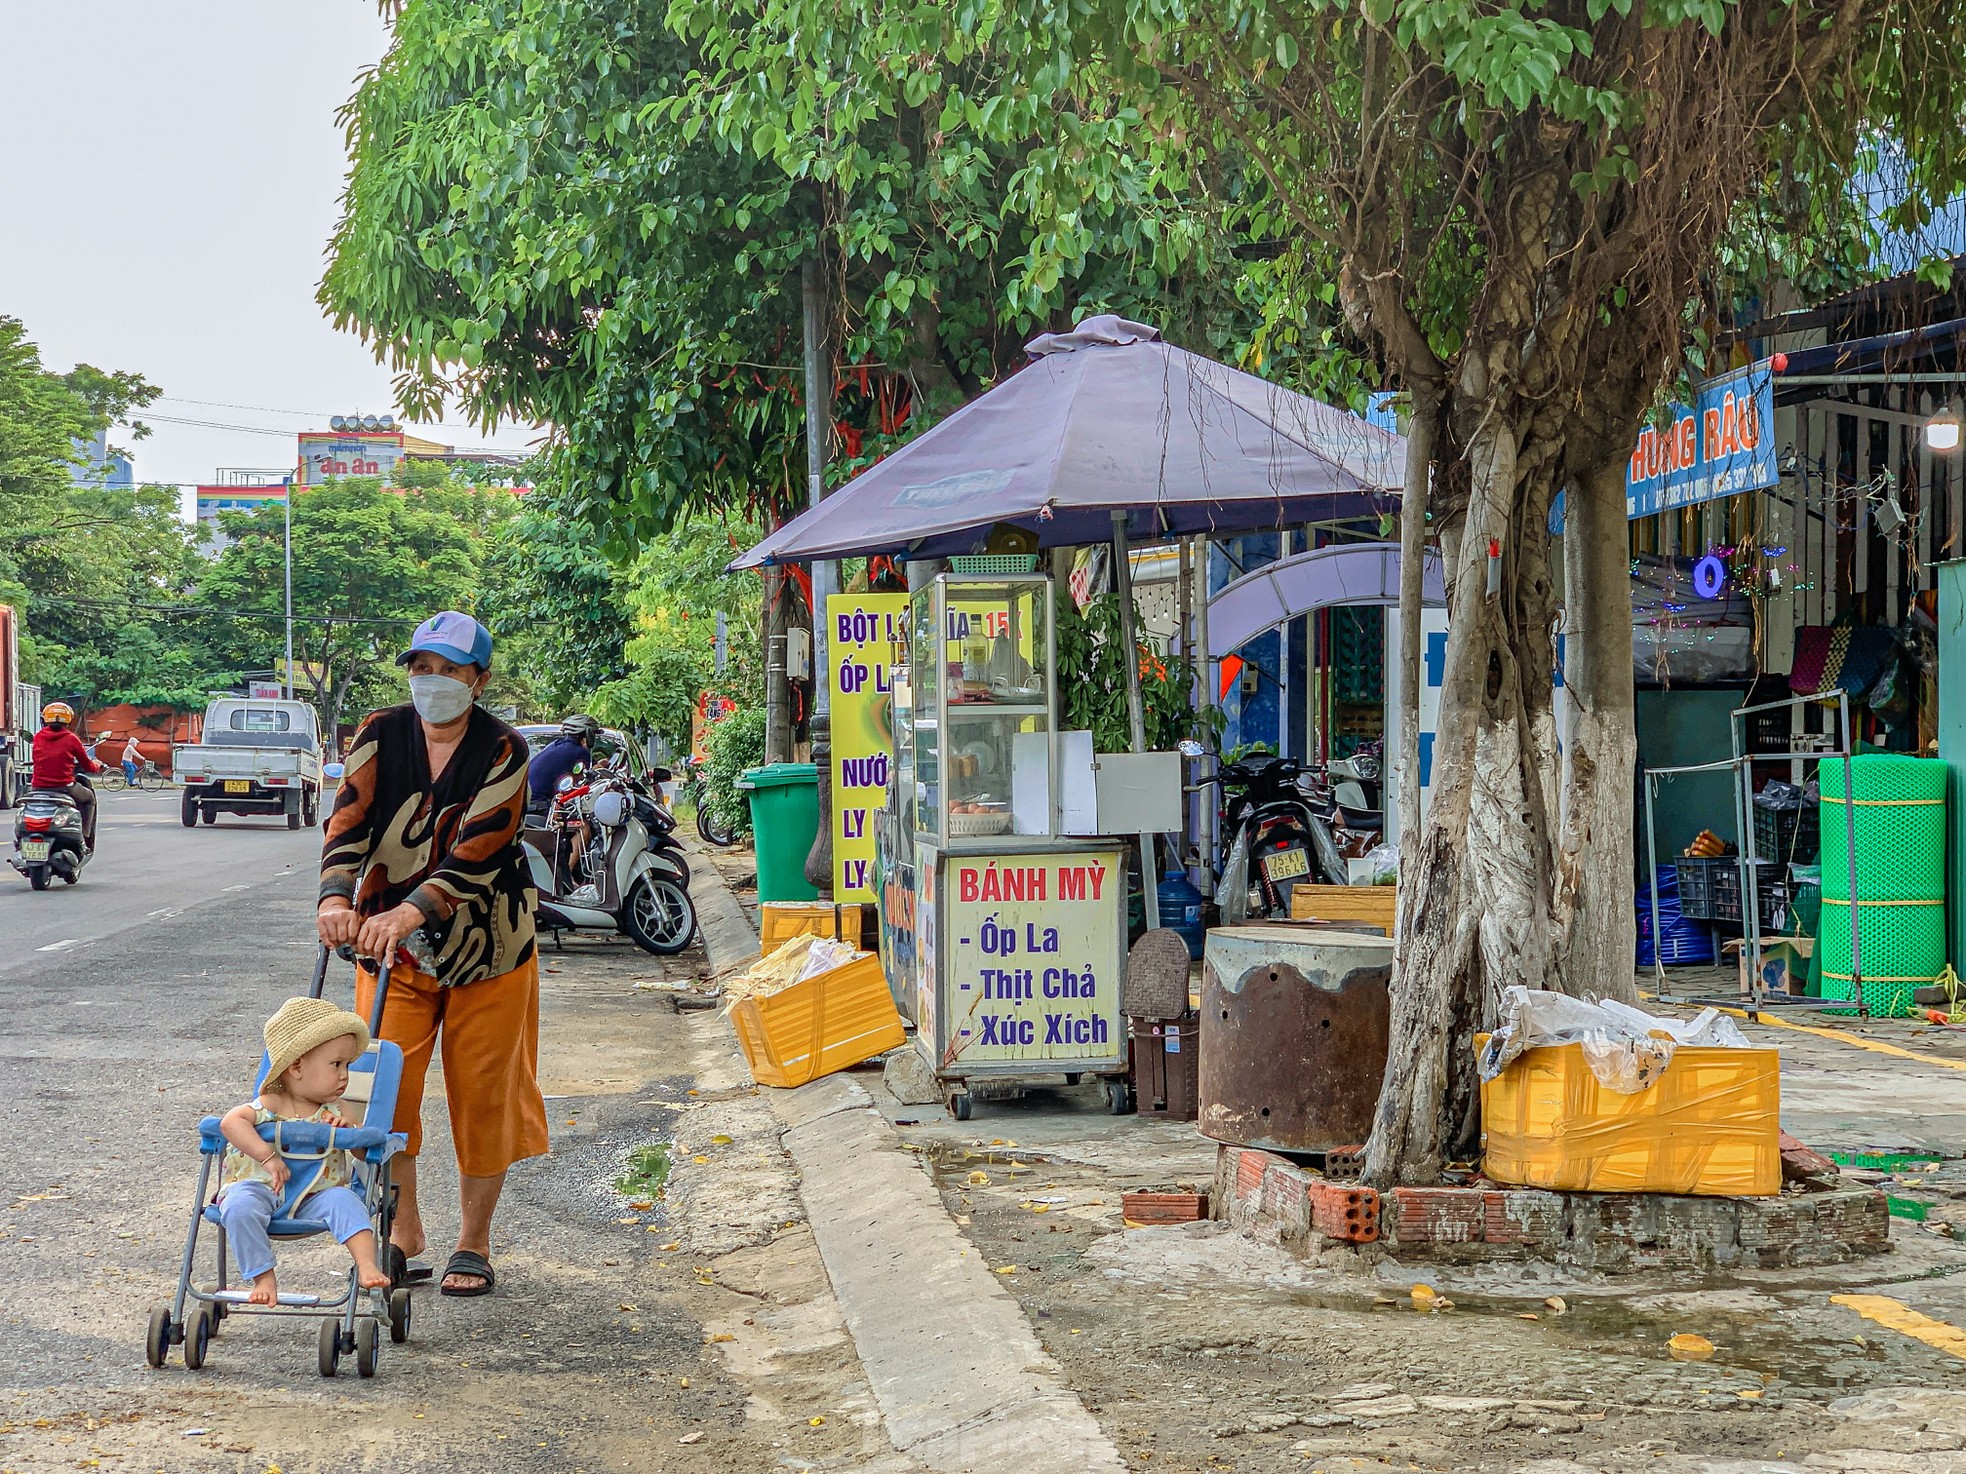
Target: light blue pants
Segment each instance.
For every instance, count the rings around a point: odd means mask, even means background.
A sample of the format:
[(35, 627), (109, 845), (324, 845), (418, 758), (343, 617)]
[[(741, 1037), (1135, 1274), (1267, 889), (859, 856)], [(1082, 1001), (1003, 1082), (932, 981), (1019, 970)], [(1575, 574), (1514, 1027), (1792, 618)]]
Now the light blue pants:
[[(276, 1261), (267, 1229), (277, 1206), (277, 1198), (265, 1183), (244, 1180), (227, 1187), (219, 1199), (220, 1218), (241, 1280), (250, 1281), (275, 1268)], [(325, 1222), (336, 1241), (344, 1243), (358, 1233), (374, 1229), (368, 1210), (359, 1194), (348, 1187), (334, 1187), (310, 1195), (300, 1206), (300, 1217)]]

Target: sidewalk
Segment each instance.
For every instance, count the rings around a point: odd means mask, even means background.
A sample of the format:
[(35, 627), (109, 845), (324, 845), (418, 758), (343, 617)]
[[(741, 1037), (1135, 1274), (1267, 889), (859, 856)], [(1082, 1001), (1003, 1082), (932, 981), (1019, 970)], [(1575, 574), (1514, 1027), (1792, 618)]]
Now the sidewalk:
[[(1526, 1265), (1420, 1273), (1389, 1262), (1372, 1274), (1311, 1266), (1210, 1224), (1136, 1230), (1120, 1220), (1120, 1193), (1136, 1187), (1207, 1187), (1216, 1149), (1190, 1126), (1107, 1116), (1092, 1086), (979, 1104), (971, 1122), (894, 1101), (870, 1067), (790, 1092), (762, 1090), (800, 1172), (799, 1192), (891, 1438), (919, 1467), (1166, 1470), (1411, 1468), (1525, 1474), (1788, 1474), (1806, 1469), (1966, 1474), (1966, 1390), (1966, 1285), (1966, 1249), (1909, 1222), (1894, 1222), (1894, 1254), (1863, 1264), (1705, 1279), (1657, 1274), (1603, 1278)], [(1957, 1148), (1966, 1100), (1966, 1050), (1943, 1032), (1827, 1019), (1822, 1030), (1743, 1024), (1784, 1051), (1784, 1121), (1807, 1141), (1835, 1149)], [(755, 937), (738, 903), (704, 883), (697, 896), (715, 971), (755, 956)], [(1682, 1331), (1705, 1335), (1720, 1348), (1709, 1362), (1676, 1362), (1664, 1344)], [(1422, 1278), (1455, 1308), (1424, 1314), (1406, 1292)]]

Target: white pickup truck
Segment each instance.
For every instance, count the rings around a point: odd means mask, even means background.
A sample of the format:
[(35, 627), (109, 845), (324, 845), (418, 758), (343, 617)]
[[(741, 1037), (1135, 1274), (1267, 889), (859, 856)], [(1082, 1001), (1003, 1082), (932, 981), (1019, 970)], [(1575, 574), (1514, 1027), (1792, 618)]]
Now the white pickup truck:
[(323, 772), (315, 710), (299, 701), (221, 698), (210, 703), (206, 713), (201, 744), (173, 746), (174, 777), (183, 784), (181, 815), (184, 826), (193, 827), (201, 818), (209, 825), (221, 813), (285, 815), (290, 830), (317, 824)]

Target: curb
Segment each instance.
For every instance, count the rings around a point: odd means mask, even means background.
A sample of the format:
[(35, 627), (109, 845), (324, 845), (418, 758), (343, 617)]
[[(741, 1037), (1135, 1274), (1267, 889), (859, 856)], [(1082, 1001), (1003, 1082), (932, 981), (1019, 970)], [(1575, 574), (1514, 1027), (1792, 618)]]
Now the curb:
[[(932, 1180), (874, 1107), (866, 1089), (845, 1075), (832, 1075), (795, 1090), (762, 1090), (796, 1165), (807, 1218), (892, 1444), (900, 1454), (943, 1474), (1125, 1474), (1124, 1461), (1040, 1344), (1023, 1310), (950, 1217)], [(713, 866), (706, 865), (696, 904), (706, 952), (716, 974), (756, 956), (758, 937)]]

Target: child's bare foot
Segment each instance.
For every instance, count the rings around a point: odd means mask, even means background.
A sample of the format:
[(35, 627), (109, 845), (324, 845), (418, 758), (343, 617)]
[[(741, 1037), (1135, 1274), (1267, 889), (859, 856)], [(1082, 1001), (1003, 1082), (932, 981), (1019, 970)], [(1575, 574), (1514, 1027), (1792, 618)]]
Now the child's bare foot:
[(356, 1266), (358, 1285), (364, 1289), (375, 1289), (387, 1287), (391, 1282), (389, 1274), (379, 1266), (376, 1253), (376, 1240), (372, 1231), (364, 1231), (349, 1238), (346, 1243)]
[(278, 1290), (275, 1270), (269, 1270), (253, 1280), (248, 1303), (269, 1306), (277, 1305)]

